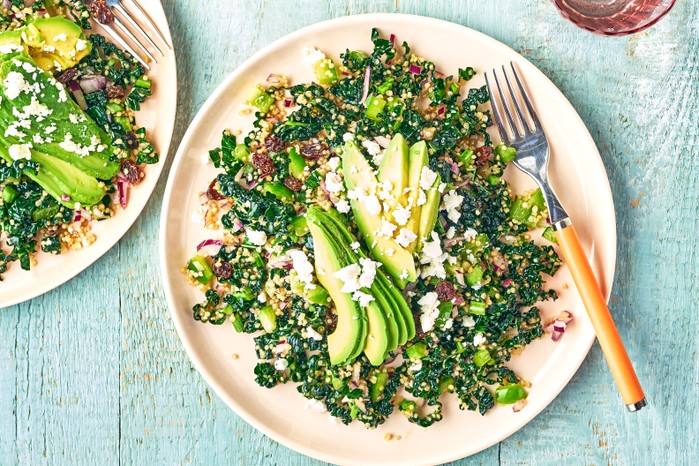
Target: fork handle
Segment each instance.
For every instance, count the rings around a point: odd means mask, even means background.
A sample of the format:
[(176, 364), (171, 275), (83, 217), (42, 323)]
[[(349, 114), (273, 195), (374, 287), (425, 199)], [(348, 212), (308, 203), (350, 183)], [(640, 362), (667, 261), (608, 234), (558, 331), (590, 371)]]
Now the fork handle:
[(645, 396), (619, 334), (605, 299), (602, 294), (595, 276), (585, 254), (578, 236), (573, 225), (567, 220), (555, 224), (557, 240), (594, 329), (601, 347), (624, 402), (630, 411), (637, 411), (646, 405)]

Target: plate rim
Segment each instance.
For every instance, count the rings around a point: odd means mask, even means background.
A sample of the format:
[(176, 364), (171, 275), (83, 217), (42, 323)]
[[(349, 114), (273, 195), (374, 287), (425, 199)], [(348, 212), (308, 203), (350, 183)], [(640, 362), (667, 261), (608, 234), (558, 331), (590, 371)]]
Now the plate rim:
[[(515, 54), (543, 79), (552, 84), (558, 99), (571, 110), (576, 119), (575, 123), (584, 129), (585, 137), (595, 149), (596, 156), (589, 160), (602, 172), (605, 181), (604, 194), (610, 201), (610, 212), (612, 227), (613, 258), (604, 285), (606, 302), (610, 298), (617, 262), (617, 248), (616, 213), (609, 178), (598, 148), (584, 122), (578, 113), (556, 84), (521, 54), (506, 44), (471, 27), (450, 21), (421, 15), (398, 13), (364, 13), (338, 17), (314, 23), (284, 35), (252, 54), (227, 75), (208, 97), (188, 126), (175, 154), (168, 176), (161, 210), (159, 244), (159, 263), (161, 279), (169, 313), (181, 342), (189, 359), (206, 383), (228, 407), (242, 419), (269, 438), (301, 454), (323, 461), (334, 464), (341, 459), (343, 465), (385, 464), (367, 459), (359, 463), (350, 459), (342, 458), (311, 448), (275, 432), (257, 419), (248, 409), (226, 393), (226, 389), (220, 385), (205, 364), (196, 357), (192, 342), (185, 330), (176, 311), (166, 256), (168, 213), (174, 185), (174, 179), (185, 158), (185, 152), (190, 148), (196, 127), (200, 126), (209, 110), (231, 85), (263, 56), (283, 46), (284, 42), (332, 25), (357, 22), (362, 23), (371, 20), (378, 22), (385, 18), (403, 18), (408, 21), (423, 21), (447, 28), (463, 28), (509, 53)], [(546, 397), (540, 409), (522, 417), (523, 422), (514, 423), (512, 428), (506, 430), (493, 442), (467, 452), (463, 451), (440, 455), (436, 452), (429, 463), (419, 463), (400, 461), (391, 464), (441, 464), (465, 458), (491, 447), (521, 429), (548, 407), (551, 403), (567, 386), (582, 364), (596, 338), (594, 332), (589, 331), (585, 345), (578, 358), (570, 363), (571, 370), (561, 386)]]
[[(172, 39), (170, 25), (164, 10), (161, 0), (152, 1), (153, 8), (158, 8), (157, 14), (162, 17), (164, 23), (159, 25), (172, 48), (171, 52), (174, 83), (174, 92), (169, 96), (163, 96), (162, 100), (169, 101), (174, 110), (173, 115), (165, 129), (167, 136), (167, 144), (159, 149), (159, 162), (152, 166), (157, 169), (151, 174), (157, 178), (142, 204), (131, 210), (135, 215), (133, 219), (121, 234), (109, 238), (100, 245), (100, 249), (95, 256), (78, 263), (77, 267), (71, 269), (66, 273), (62, 274), (58, 280), (41, 281), (27, 293), (21, 294), (5, 301), (0, 295), (0, 311), (7, 308), (32, 300), (60, 287), (68, 282), (87, 269), (99, 260), (115, 246), (131, 229), (141, 216), (145, 208), (151, 200), (165, 169), (172, 143), (177, 116), (178, 90), (176, 49)], [(82, 251), (68, 251), (72, 254), (78, 254)], [(154, 12), (148, 11), (149, 15)]]

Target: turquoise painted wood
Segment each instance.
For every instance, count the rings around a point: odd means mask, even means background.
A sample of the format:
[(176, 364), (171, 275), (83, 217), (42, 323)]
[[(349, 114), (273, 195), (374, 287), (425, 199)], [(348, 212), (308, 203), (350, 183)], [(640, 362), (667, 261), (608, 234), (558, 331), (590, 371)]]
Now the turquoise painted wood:
[[(296, 29), (328, 18), (363, 12), (402, 12), (433, 16), (466, 25), (499, 39), (524, 54), (560, 87), (582, 116), (599, 147), (611, 181), (618, 218), (618, 264), (611, 306), (652, 405), (638, 414), (626, 414), (597, 344), (563, 393), (531, 423), (504, 442), (457, 464), (492, 465), (603, 465), (686, 465), (699, 462), (699, 335), (697, 322), (699, 247), (699, 168), (699, 23), (698, 4), (693, 0), (679, 0), (673, 12), (650, 31), (629, 37), (604, 39), (579, 29), (561, 18), (549, 0), (447, 1), (394, 0), (312, 1), (164, 0), (178, 53), (180, 101), (172, 155), (191, 118), (217, 84), (254, 51)], [(84, 273), (61, 288), (27, 303), (0, 311), (0, 464), (275, 465), (315, 465), (319, 463), (278, 445), (246, 424), (211, 393), (184, 353), (164, 305), (155, 258), (164, 177), (139, 221), (115, 248)]]

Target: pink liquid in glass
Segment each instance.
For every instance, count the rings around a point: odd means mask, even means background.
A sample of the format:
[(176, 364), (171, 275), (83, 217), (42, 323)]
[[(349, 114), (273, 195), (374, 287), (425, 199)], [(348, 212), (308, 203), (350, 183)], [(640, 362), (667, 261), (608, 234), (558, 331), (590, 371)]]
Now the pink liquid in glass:
[(676, 0), (553, 0), (563, 16), (569, 19), (578, 26), (596, 33), (606, 35), (622, 35), (634, 33), (645, 29), (653, 25), (667, 13), (673, 6)]

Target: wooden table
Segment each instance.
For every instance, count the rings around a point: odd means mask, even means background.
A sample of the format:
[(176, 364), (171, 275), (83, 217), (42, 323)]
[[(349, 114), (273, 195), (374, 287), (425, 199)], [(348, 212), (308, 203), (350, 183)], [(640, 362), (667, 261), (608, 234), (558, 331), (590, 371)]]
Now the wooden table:
[[(618, 262), (611, 306), (651, 405), (638, 414), (626, 413), (597, 344), (563, 393), (529, 425), (499, 444), (458, 464), (683, 465), (699, 461), (699, 340), (698, 336), (699, 193), (699, 17), (695, 0), (679, 0), (670, 15), (645, 33), (619, 38), (598, 37), (563, 20), (549, 0), (449, 1), (388, 0), (314, 1), (165, 0), (179, 61), (179, 113), (171, 157), (191, 118), (217, 84), (247, 57), (271, 41), (304, 26), (333, 17), (364, 12), (401, 12), (433, 16), (475, 28), (513, 47), (540, 68), (558, 85), (581, 115), (599, 147), (611, 181), (618, 221)], [(156, 259), (159, 215), (165, 176), (138, 222), (116, 247), (88, 270), (60, 288), (30, 302), (0, 311), (0, 464), (85, 464), (310, 465), (319, 463), (280, 446), (245, 423), (212, 393), (186, 357), (166, 309)]]

